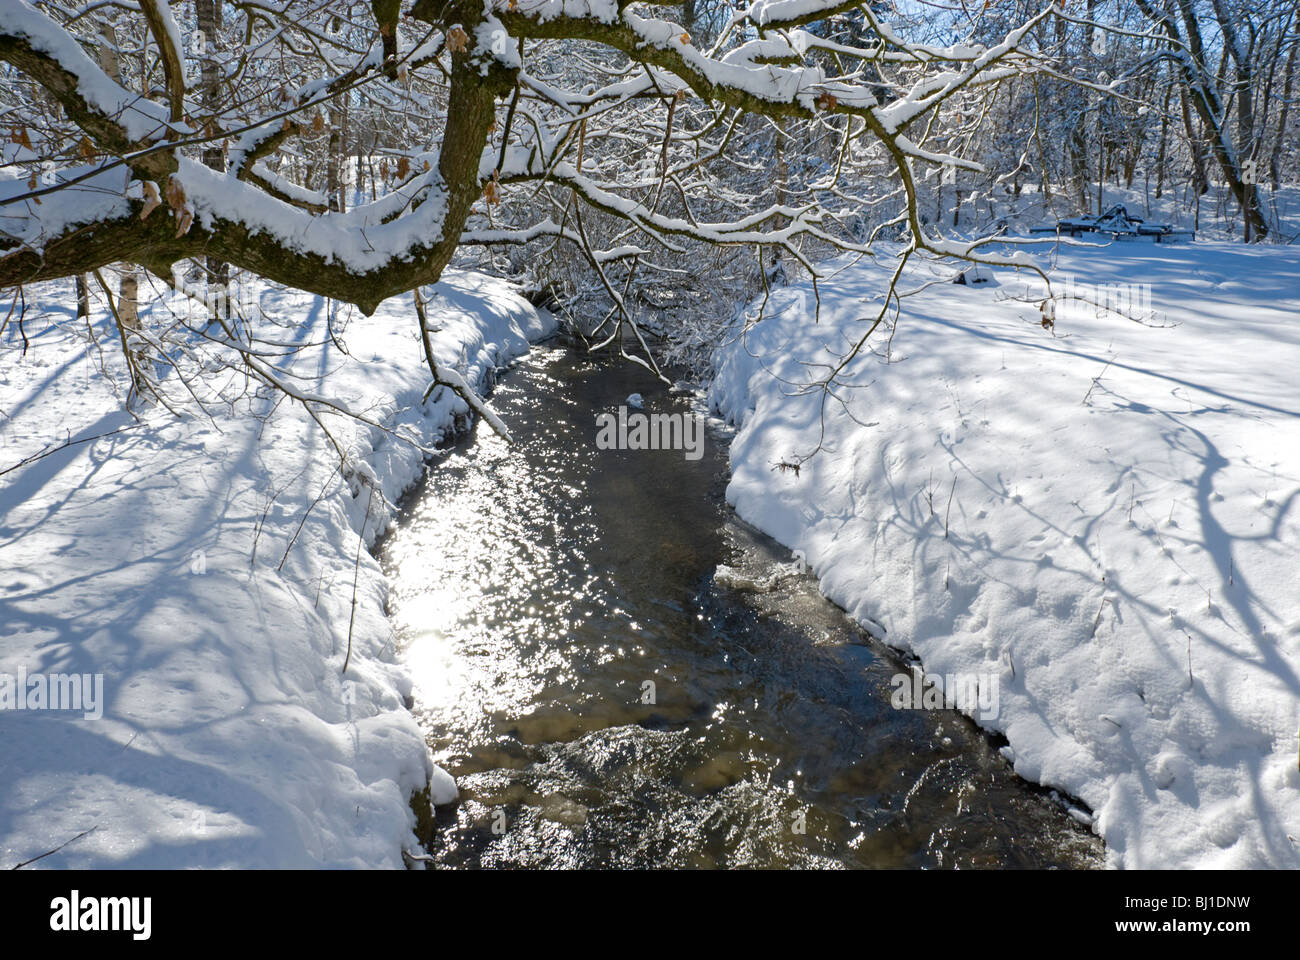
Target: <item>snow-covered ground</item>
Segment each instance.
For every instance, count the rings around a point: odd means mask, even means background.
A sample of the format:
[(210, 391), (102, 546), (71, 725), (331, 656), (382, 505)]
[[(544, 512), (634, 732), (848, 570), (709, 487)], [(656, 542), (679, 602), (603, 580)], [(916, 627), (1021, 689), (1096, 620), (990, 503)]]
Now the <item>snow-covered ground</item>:
[[(851, 365), (819, 423), (823, 395), (799, 389), (867, 328), (893, 265), (850, 264), (820, 288), (820, 314), (806, 284), (776, 290), (762, 320), (721, 349), (710, 401), (738, 425), (729, 498), (741, 515), (805, 556), (827, 595), (887, 641), (918, 656), (930, 674), (999, 676), (998, 712), (982, 722), (1006, 734), (1016, 771), (1086, 801), (1116, 866), (1300, 867), (1300, 588), (1300, 250), (1215, 243), (1160, 245), (1142, 242), (1060, 251), (1054, 276), (1072, 275), (1096, 299), (1122, 292), (1146, 323), (1063, 303), (1051, 331), (1040, 326), (1031, 276), (1000, 270), (989, 285), (932, 284), (906, 301), (896, 333)], [(79, 442), (0, 475), (0, 702), (6, 675), (103, 675), (103, 700), (88, 711), (0, 710), (0, 866), (11, 866), (79, 838), (35, 866), (399, 866), (414, 843), (410, 795), (431, 780), (438, 800), (452, 795), (404, 704), (411, 684), (396, 664), (381, 570), (359, 544), (388, 525), (392, 502), (421, 471), (420, 452), (384, 431), (329, 421), (365, 469), (344, 481), (326, 439), (297, 404), (281, 403), (265, 421), (249, 414), (270, 404), (252, 397), (209, 419), (146, 411), (139, 426), (121, 407), (122, 365), (104, 316), (95, 319), (103, 354), (70, 316), (71, 290), (49, 285), (28, 308), (26, 357), (0, 368), (0, 471), (65, 439)], [(349, 353), (324, 348), (327, 305), (313, 297), (266, 290), (261, 306), (307, 346), (292, 364), (302, 389), (342, 397), (388, 427), (433, 443), (466, 408), (446, 390), (421, 405), (426, 378), (409, 301), (392, 301), (370, 319), (351, 314), (333, 330)], [(552, 327), (504, 285), (462, 273), (439, 285), (429, 308), (440, 362), (475, 384)], [(357, 600), (350, 666), (343, 675), (355, 571)], [(906, 275), (905, 290), (944, 276), (920, 267)], [(22, 334), (10, 323), (2, 348), (16, 358)]]
[[(905, 300), (887, 364), (882, 330), (840, 379), (857, 385), (825, 403), (822, 448), (796, 471), (783, 467), (818, 447), (823, 394), (800, 390), (867, 330), (894, 264), (849, 266), (821, 287), (819, 323), (810, 285), (777, 290), (762, 320), (721, 348), (710, 403), (741, 427), (731, 450), (733, 477), (727, 495), (741, 516), (805, 556), (826, 594), (890, 644), (917, 655), (928, 674), (998, 675), (1000, 710), (983, 724), (1006, 734), (1017, 773), (1076, 795), (1090, 806), (1113, 865), (1129, 867), (1300, 867), (1300, 776), (1297, 752), (1300, 679), (1300, 250), (1213, 243), (1158, 245), (1146, 241), (1060, 252), (1056, 272), (1088, 284), (1149, 284), (1147, 325), (1077, 304), (1059, 306), (1054, 331), (1042, 328), (1037, 304), (1020, 302), (1033, 278), (1003, 269), (989, 285), (936, 284)], [(922, 268), (906, 274), (904, 289), (915, 289), (935, 275)]]
[[(422, 470), (421, 452), (385, 432), (329, 417), (329, 426), (365, 467), (345, 482), (327, 440), (298, 404), (281, 403), (265, 421), (248, 414), (271, 406), (266, 399), (248, 398), (212, 417), (174, 418), (155, 407), (137, 427), (114, 391), (126, 380), (110, 323), (95, 320), (110, 378), (97, 371), (100, 354), (68, 312), (75, 299), (68, 285), (50, 285), (28, 306), (26, 358), (16, 323), (5, 332), (0, 380), (0, 471), (66, 438), (72, 445), (0, 476), (0, 675), (102, 674), (103, 701), (92, 711), (0, 710), (0, 867), (11, 867), (85, 834), (33, 867), (402, 867), (402, 850), (415, 848), (410, 796), (430, 783), (436, 803), (454, 798), (455, 784), (435, 766), (405, 700), (411, 685), (397, 663), (380, 567), (358, 544), (358, 530), (369, 541), (390, 522), (391, 504)], [(371, 319), (353, 314), (333, 330), (350, 355), (326, 347), (326, 304), (318, 298), (266, 290), (261, 307), (285, 325), (282, 336), (309, 345), (292, 364), (299, 389), (344, 398), (379, 422), (431, 444), (467, 409), (444, 388), (420, 404), (427, 379), (410, 297), (387, 302)], [(503, 285), (475, 275), (456, 274), (431, 289), (430, 318), (439, 362), (475, 383), (549, 331), (553, 323)], [(343, 675), (356, 569), (356, 605), (350, 664)]]
[[(1185, 230), (1195, 230), (1197, 240), (1242, 240), (1242, 228), (1238, 209), (1226, 184), (1214, 183), (1200, 198), (1187, 186), (1166, 190), (1161, 197), (1154, 196), (1154, 186), (1137, 180), (1131, 188), (1105, 183), (1100, 190), (1102, 211), (1120, 203), (1131, 217), (1140, 217), (1150, 223), (1163, 223)], [(1012, 198), (1009, 189), (973, 204), (967, 199), (961, 205), (957, 234), (978, 235), (1000, 217), (1022, 233), (1032, 226), (1055, 223), (1059, 218), (1098, 213), (1098, 188), (1095, 182), (1088, 185), (1086, 205), (1077, 195), (1059, 186), (1045, 199), (1037, 184), (1026, 184), (1019, 198)], [(1275, 191), (1266, 186), (1262, 192), (1264, 206), (1275, 228), (1275, 239), (1290, 242), (1300, 233), (1300, 187), (1285, 184)], [(952, 221), (952, 187), (944, 195), (944, 213), (938, 219), (946, 232)], [(932, 196), (923, 201), (920, 208), (930, 215), (934, 202)]]

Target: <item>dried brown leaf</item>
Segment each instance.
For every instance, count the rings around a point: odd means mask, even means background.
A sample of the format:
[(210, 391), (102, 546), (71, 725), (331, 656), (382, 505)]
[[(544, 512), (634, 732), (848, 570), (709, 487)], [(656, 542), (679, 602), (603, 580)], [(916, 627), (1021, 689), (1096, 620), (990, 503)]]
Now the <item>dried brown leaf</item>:
[(144, 181), (143, 186), (145, 197), (145, 203), (140, 215), (140, 220), (145, 220), (161, 203), (158, 189), (156, 185), (153, 181)]
[(166, 199), (169, 206), (173, 211), (179, 214), (186, 202), (186, 194), (183, 186), (175, 176), (169, 178), (166, 189)]

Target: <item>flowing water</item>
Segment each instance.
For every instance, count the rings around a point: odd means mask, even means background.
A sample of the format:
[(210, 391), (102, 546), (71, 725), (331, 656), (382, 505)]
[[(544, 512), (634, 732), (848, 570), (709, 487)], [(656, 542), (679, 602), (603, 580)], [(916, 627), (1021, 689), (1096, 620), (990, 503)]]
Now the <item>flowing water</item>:
[[(600, 450), (595, 419), (640, 391), (648, 412), (693, 412), (692, 397), (672, 392), (636, 368), (556, 346), (540, 347), (503, 377), (490, 400), (515, 437), (509, 446), (484, 427), (446, 450), (406, 501), (397, 527), (379, 552), (393, 585), (391, 607), (415, 683), (415, 711), (438, 761), (458, 779), (460, 800), (440, 809), (429, 852), (445, 867), (1075, 867), (1101, 864), (1100, 842), (1068, 815), (1063, 802), (1015, 777), (989, 738), (956, 712), (893, 710), (891, 678), (907, 668), (820, 596), (812, 579), (792, 572), (789, 552), (737, 520), (725, 506), (726, 434), (710, 426), (702, 458), (690, 461), (680, 450)], [(744, 573), (714, 577), (720, 563)]]

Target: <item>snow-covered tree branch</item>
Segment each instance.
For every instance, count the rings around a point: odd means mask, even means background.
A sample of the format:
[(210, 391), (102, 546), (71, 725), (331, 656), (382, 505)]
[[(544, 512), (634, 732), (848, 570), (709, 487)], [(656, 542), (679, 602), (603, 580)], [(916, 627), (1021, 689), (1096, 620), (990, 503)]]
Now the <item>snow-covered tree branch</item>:
[[(855, 163), (887, 158), (901, 187), (899, 216), (918, 245), (949, 256), (965, 249), (924, 236), (912, 165), (979, 167), (926, 144), (924, 129), (942, 106), (1036, 69), (1022, 42), (1046, 11), (1013, 28), (996, 45), (907, 42), (868, 7), (824, 0), (761, 0), (734, 14), (707, 46), (639, 4), (503, 0), (440, 5), (421, 0), (401, 19), (392, 5), (242, 6), (224, 36), (184, 43), (171, 7), (146, 2), (138, 14), (116, 8), (0, 2), (0, 54), (19, 80), (6, 112), (28, 178), (9, 182), (0, 212), (0, 284), (8, 286), (84, 273), (116, 261), (137, 263), (164, 277), (179, 259), (211, 257), (287, 285), (373, 309), (383, 299), (436, 279), (462, 243), (514, 243), (547, 234), (582, 246), (579, 230), (564, 209), (547, 216), (510, 198), (543, 185), (570, 190), (581, 202), (628, 224), (629, 235), (592, 261), (642, 256), (649, 245), (671, 249), (674, 235), (706, 243), (774, 246), (796, 257), (803, 238), (863, 252), (871, 243), (840, 228), (851, 205), (840, 180)], [(718, 195), (709, 168), (727, 163), (737, 124), (746, 116), (809, 125), (837, 142), (838, 164), (800, 204), (778, 203), (720, 220), (705, 210)], [(395, 174), (370, 201), (346, 211), (302, 182), (304, 143), (332, 130), (345, 109), (371, 116), (373, 154), (386, 153)], [(611, 168), (606, 149), (630, 144), (664, 162), (655, 173)], [(859, 26), (857, 43), (830, 42), (802, 26), (851, 13)], [(119, 83), (90, 55), (127, 62)], [(135, 46), (114, 50), (101, 28), (111, 25)], [(385, 111), (403, 113), (403, 130), (379, 131)], [(678, 109), (674, 130), (646, 114)]]

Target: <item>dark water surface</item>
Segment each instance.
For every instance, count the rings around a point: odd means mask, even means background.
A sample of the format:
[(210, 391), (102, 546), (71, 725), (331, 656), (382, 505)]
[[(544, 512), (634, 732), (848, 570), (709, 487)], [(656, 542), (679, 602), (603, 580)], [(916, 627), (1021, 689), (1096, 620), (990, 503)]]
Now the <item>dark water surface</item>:
[[(893, 710), (890, 679), (905, 668), (820, 595), (813, 579), (793, 573), (789, 552), (737, 521), (725, 505), (726, 433), (710, 427), (703, 458), (691, 462), (679, 451), (598, 450), (596, 418), (640, 391), (648, 412), (692, 412), (692, 401), (632, 367), (556, 346), (540, 347), (503, 378), (490, 399), (515, 438), (509, 446), (480, 424), (471, 437), (447, 450), (407, 500), (396, 531), (383, 542), (379, 556), (393, 583), (391, 606), (416, 685), (416, 713), (436, 757), (458, 780), (461, 800), (441, 811), (430, 852), (446, 867), (1068, 867), (1100, 865), (1101, 844), (1050, 795), (1016, 778), (987, 737), (957, 713)], [(742, 571), (741, 578), (713, 575), (720, 563)]]

